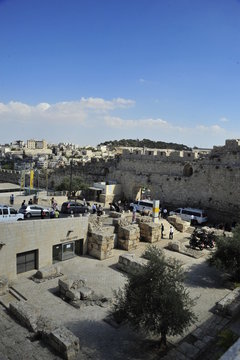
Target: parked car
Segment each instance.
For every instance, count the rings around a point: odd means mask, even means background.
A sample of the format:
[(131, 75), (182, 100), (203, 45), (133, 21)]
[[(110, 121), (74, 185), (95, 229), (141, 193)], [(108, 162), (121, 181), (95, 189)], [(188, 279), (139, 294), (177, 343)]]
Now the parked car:
[(13, 208), (6, 205), (0, 205), (0, 222), (6, 222), (15, 221), (19, 221), (24, 219), (24, 215), (19, 213)]
[(69, 214), (80, 213), (82, 214), (87, 213), (89, 212), (89, 208), (88, 206), (78, 202), (70, 201), (68, 202), (64, 202), (61, 207), (61, 213)]
[(207, 216), (204, 210), (191, 208), (179, 208), (175, 210), (170, 212), (169, 215), (177, 215), (181, 217), (181, 219), (187, 221), (191, 221), (192, 223), (199, 224), (206, 223), (208, 220)]
[(18, 212), (24, 215), (24, 217), (28, 218), (35, 217), (40, 217), (43, 212), (46, 215), (44, 216), (49, 216), (50, 210), (47, 208), (37, 205), (27, 205), (22, 207), (21, 207)]
[(132, 203), (130, 203), (130, 210), (133, 210), (134, 206), (137, 212), (141, 212), (145, 210), (146, 211), (152, 211), (153, 209), (153, 201), (151, 200), (147, 200), (141, 200), (135, 201)]

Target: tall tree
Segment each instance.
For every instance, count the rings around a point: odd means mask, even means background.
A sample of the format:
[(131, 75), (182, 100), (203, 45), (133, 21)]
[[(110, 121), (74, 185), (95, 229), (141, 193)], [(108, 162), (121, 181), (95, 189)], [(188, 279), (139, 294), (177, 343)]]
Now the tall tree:
[(240, 225), (233, 231), (233, 237), (219, 237), (216, 242), (216, 251), (212, 255), (210, 259), (209, 258), (210, 265), (214, 265), (218, 268), (227, 272), (232, 276), (233, 280), (240, 281)]
[(174, 259), (166, 259), (162, 251), (154, 246), (150, 246), (145, 252), (144, 257), (148, 259), (147, 265), (142, 266), (135, 274), (128, 274), (128, 279), (123, 289), (119, 289), (116, 293), (115, 301), (113, 305), (112, 314), (117, 322), (128, 321), (134, 328), (143, 330), (148, 333), (160, 336), (160, 344), (166, 345), (166, 339), (167, 335), (175, 335), (183, 333), (184, 329), (194, 322), (197, 319), (192, 310), (194, 302), (189, 296), (189, 294), (183, 283), (184, 277), (184, 272), (182, 268), (181, 263)]

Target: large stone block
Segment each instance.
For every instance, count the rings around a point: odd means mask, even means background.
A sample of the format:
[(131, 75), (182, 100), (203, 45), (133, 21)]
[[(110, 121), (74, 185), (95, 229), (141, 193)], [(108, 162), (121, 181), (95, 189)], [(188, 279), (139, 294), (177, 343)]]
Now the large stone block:
[(168, 216), (167, 221), (177, 229), (175, 230), (177, 230), (181, 232), (186, 232), (190, 225), (190, 223), (186, 221), (183, 221), (179, 216), (175, 215), (170, 215), (172, 216)]
[(145, 259), (136, 257), (134, 254), (124, 254), (119, 256), (119, 260), (117, 266), (119, 269), (127, 273), (134, 273), (138, 271), (141, 267), (147, 263), (147, 260)]
[(48, 266), (50, 267), (45, 267), (38, 270), (34, 276), (39, 279), (44, 279), (54, 277), (60, 275), (60, 267), (58, 266)]
[(76, 358), (80, 348), (79, 343), (79, 339), (70, 331), (64, 327), (60, 327), (55, 329), (51, 332), (47, 338), (47, 342), (58, 352), (62, 355), (64, 359), (71, 360), (75, 359)]
[(80, 292), (77, 290), (74, 289), (66, 291), (65, 295), (66, 297), (67, 298), (73, 301), (80, 300)]
[(14, 315), (19, 321), (22, 325), (26, 327), (31, 331), (36, 332), (37, 330), (37, 324), (39, 316), (39, 312), (36, 308), (24, 301), (20, 301), (18, 302), (14, 302), (9, 304), (9, 309), (10, 313)]

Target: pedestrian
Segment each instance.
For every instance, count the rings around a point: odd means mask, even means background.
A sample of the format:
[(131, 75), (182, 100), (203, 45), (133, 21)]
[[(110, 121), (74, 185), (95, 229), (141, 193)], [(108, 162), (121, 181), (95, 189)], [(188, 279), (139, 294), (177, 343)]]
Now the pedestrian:
[(132, 213), (132, 223), (135, 223), (136, 221), (136, 208), (134, 205)]
[(53, 207), (55, 201), (53, 196), (51, 199), (51, 206)]
[(96, 204), (93, 204), (92, 207), (92, 214), (95, 214), (97, 210)]
[(28, 205), (32, 205), (33, 203), (32, 198), (30, 198), (29, 202), (28, 200)]
[(97, 215), (100, 216), (102, 215), (103, 211), (102, 207), (100, 204), (97, 208)]
[(14, 194), (11, 194), (10, 197), (10, 204), (13, 205), (14, 203)]
[(59, 211), (56, 207), (55, 214), (55, 218), (59, 218)]
[(45, 212), (43, 208), (41, 211), (41, 219), (44, 219), (45, 215)]
[(167, 218), (167, 214), (168, 212), (166, 208), (164, 208), (163, 211), (163, 218), (166, 219)]
[(162, 222), (161, 224), (161, 237), (163, 240), (164, 236), (164, 226)]
[(21, 205), (21, 207), (25, 207), (26, 206), (25, 201), (24, 199)]
[(172, 224), (170, 227), (169, 235), (169, 239), (173, 240), (171, 239), (173, 239), (173, 234), (174, 232)]
[(190, 223), (192, 227), (194, 224), (194, 218), (195, 220), (194, 215), (191, 215), (191, 219)]

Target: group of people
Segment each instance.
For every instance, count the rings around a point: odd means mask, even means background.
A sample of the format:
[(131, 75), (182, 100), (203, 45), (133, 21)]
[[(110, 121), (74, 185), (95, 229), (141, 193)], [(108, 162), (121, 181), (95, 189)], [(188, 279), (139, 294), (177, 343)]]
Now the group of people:
[[(26, 201), (27, 200), (23, 200), (23, 201), (21, 205), (22, 209), (23, 208), (27, 206)], [(32, 205), (33, 203), (33, 201), (31, 197), (28, 202), (28, 205)]]
[(57, 206), (57, 202), (55, 201), (54, 197), (52, 197), (51, 202), (50, 218), (59, 218), (59, 214), (60, 214), (59, 210)]
[(103, 208), (100, 204), (98, 205), (94, 203), (92, 206), (92, 214), (97, 214), (97, 216), (99, 216), (103, 215)]

